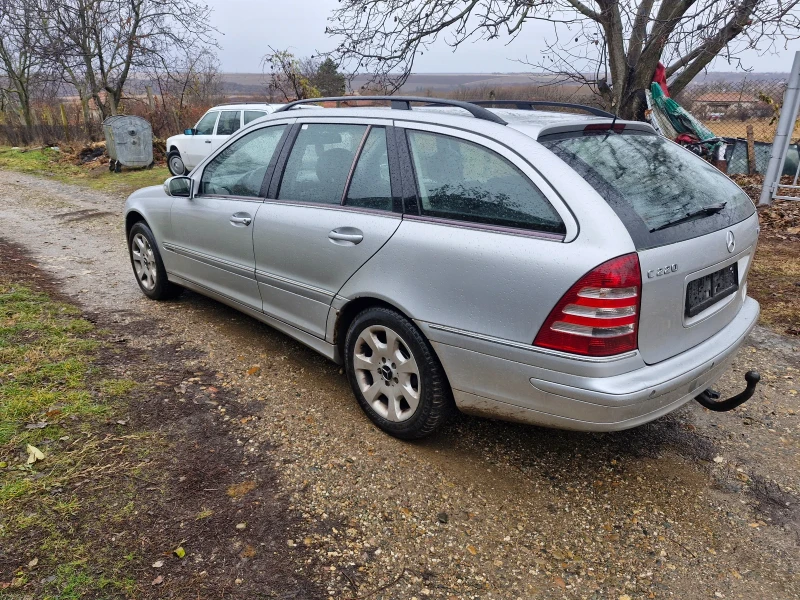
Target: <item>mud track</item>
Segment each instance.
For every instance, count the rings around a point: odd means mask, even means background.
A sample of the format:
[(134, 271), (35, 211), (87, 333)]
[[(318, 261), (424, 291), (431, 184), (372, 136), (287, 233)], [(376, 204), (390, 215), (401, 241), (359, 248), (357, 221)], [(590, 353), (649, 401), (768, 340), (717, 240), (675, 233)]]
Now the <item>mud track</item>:
[[(758, 327), (719, 386), (723, 394), (738, 392), (746, 369), (758, 368), (764, 381), (757, 396), (735, 412), (714, 415), (695, 403), (651, 424), (616, 434), (580, 434), (460, 417), (432, 439), (413, 444), (396, 441), (377, 431), (359, 410), (338, 367), (277, 332), (211, 300), (188, 292), (175, 302), (155, 303), (142, 297), (130, 272), (120, 217), (125, 200), (38, 178), (0, 171), (1, 236), (24, 246), (38, 265), (60, 283), (60, 290), (85, 308), (125, 327), (128, 344), (144, 357), (174, 351), (174, 360), (192, 372), (215, 375), (247, 414), (235, 428), (225, 428), (221, 419), (207, 419), (198, 424), (205, 438), (269, 459), (275, 475), (274, 489), (264, 488), (263, 502), (279, 496), (286, 498), (286, 517), (298, 525), (272, 552), (288, 564), (298, 560), (327, 596), (346, 598), (620, 598), (800, 598), (800, 576), (796, 559), (800, 552), (800, 427), (797, 390), (800, 385), (800, 356), (796, 340)], [(217, 487), (218, 472), (199, 469), (184, 474), (188, 495)], [(270, 569), (258, 556), (248, 563), (247, 569)], [(230, 585), (224, 597), (251, 597)], [(200, 391), (186, 387), (188, 397)]]

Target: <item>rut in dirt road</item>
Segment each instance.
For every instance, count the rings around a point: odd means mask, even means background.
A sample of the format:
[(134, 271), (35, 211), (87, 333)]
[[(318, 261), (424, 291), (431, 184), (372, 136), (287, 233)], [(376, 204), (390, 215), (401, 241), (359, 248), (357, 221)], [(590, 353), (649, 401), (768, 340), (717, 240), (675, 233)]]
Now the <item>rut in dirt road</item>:
[[(258, 418), (240, 424), (248, 446), (267, 448), (277, 470), (277, 484), (300, 528), (280, 545), (287, 561), (301, 551), (308, 555), (308, 573), (335, 597), (548, 598), (680, 597), (685, 598), (792, 598), (800, 595), (800, 575), (795, 560), (799, 550), (800, 434), (796, 402), (800, 363), (795, 342), (759, 327), (720, 384), (722, 393), (739, 392), (744, 371), (756, 367), (765, 379), (757, 396), (735, 412), (712, 415), (694, 403), (649, 425), (617, 434), (580, 434), (460, 417), (431, 440), (404, 444), (377, 431), (360, 411), (338, 367), (268, 327), (215, 302), (190, 293), (168, 304), (151, 302), (141, 295), (131, 274), (120, 217), (124, 200), (29, 176), (0, 171), (0, 217), (14, 225), (2, 234), (26, 247), (40, 266), (58, 278), (65, 292), (87, 308), (138, 328), (142, 354), (170, 344), (198, 354), (193, 369), (219, 375)], [(115, 216), (68, 221), (57, 215), (79, 211), (109, 212)]]

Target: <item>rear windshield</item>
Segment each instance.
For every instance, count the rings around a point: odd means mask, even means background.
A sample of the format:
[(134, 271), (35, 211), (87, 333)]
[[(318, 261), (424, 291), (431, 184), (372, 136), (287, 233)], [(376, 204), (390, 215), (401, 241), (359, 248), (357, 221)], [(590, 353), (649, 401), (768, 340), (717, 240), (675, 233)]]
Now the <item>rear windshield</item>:
[[(645, 132), (630, 131), (622, 133), (599, 132), (590, 134), (574, 133), (545, 136), (538, 140), (570, 165), (605, 198), (627, 226), (639, 249), (672, 243), (721, 229), (745, 219), (755, 212), (754, 204), (744, 192), (716, 168), (701, 158), (660, 136)], [(678, 224), (671, 224), (694, 212), (701, 212), (698, 216)]]

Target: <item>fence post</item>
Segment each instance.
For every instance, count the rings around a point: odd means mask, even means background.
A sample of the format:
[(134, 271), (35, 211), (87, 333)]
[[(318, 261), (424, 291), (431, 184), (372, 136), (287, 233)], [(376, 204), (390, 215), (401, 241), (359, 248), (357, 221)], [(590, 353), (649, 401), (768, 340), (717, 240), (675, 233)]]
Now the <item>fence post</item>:
[(69, 124), (66, 111), (63, 102), (60, 105), (60, 113), (62, 125), (64, 130), (65, 140), (68, 144), (70, 142), (69, 129)]
[(748, 175), (754, 175), (756, 172), (756, 161), (754, 139), (754, 131), (753, 127), (750, 123), (746, 128), (747, 140)]
[(770, 205), (780, 179), (791, 139), (800, 101), (800, 51), (796, 51), (793, 65), (784, 97), (779, 120), (759, 201), (759, 205)]

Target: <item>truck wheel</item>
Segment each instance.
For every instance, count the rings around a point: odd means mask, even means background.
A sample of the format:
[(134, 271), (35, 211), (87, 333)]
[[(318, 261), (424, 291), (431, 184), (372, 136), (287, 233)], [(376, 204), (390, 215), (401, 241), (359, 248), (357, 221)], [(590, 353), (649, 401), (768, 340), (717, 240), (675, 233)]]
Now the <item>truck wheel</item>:
[(174, 176), (181, 176), (186, 174), (186, 168), (179, 151), (172, 151), (167, 154), (167, 163), (170, 173)]

